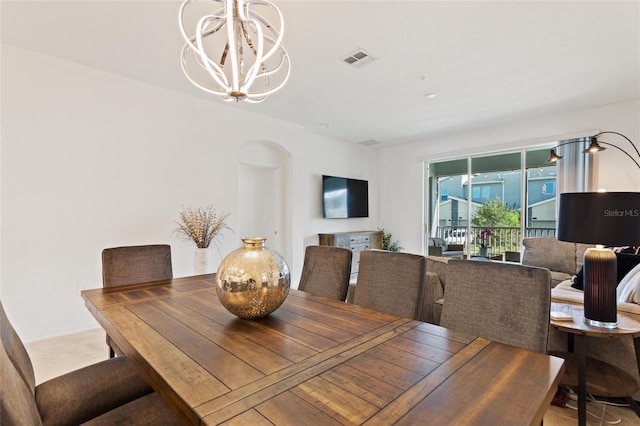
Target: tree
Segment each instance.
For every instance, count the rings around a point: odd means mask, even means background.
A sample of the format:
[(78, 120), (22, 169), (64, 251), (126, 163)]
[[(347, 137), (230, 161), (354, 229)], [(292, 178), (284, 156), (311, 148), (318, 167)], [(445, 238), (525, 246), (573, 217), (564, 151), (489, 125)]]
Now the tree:
[(489, 200), (483, 205), (477, 209), (473, 218), (472, 219), (472, 225), (478, 227), (520, 227), (520, 216), (518, 211), (509, 207), (497, 197), (492, 200)]
[[(477, 209), (471, 221), (473, 226), (488, 229), (499, 227), (508, 228), (516, 228), (519, 233), (520, 221), (520, 216), (519, 211), (512, 209), (497, 197), (492, 200), (489, 200), (483, 205)], [(503, 237), (502, 232), (497, 232), (495, 229), (489, 234), (491, 243), (500, 246)], [(505, 250), (518, 250), (519, 243), (515, 242), (511, 238), (507, 238)], [(484, 239), (482, 239), (482, 244), (485, 244)]]

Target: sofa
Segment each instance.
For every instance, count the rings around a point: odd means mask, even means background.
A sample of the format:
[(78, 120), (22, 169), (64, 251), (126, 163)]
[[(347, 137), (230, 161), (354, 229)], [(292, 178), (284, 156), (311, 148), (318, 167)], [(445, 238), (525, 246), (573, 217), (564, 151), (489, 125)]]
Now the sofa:
[(547, 237), (543, 238), (527, 238), (523, 239), (521, 261), (522, 265), (542, 267), (549, 269), (552, 277), (552, 287), (556, 286), (560, 283), (573, 277), (582, 268), (584, 252), (594, 245), (575, 243), (560, 241), (553, 237)]
[(464, 244), (448, 244), (444, 239), (440, 238), (429, 238), (428, 247), (429, 255), (435, 256), (448, 257), (459, 258), (463, 258)]
[[(523, 240), (522, 266), (543, 267), (550, 270), (552, 283), (551, 302), (574, 304), (579, 307), (583, 304), (583, 292), (573, 287), (573, 279), (582, 267), (584, 251), (592, 246), (559, 241), (554, 238), (532, 238)], [(614, 365), (628, 372), (640, 383), (640, 378), (633, 340), (629, 338), (607, 339), (588, 336), (580, 340), (587, 347), (575, 349), (587, 350), (588, 355)], [(446, 294), (446, 271), (450, 258), (427, 256), (427, 286), (423, 309), (423, 321), (439, 324), (443, 301)], [(629, 272), (629, 275), (636, 271), (635, 287), (637, 291), (621, 291), (622, 281), (619, 289), (618, 310), (640, 318), (640, 267)], [(549, 331), (548, 351), (567, 351), (567, 334), (551, 327)], [(633, 395), (634, 400), (640, 400), (640, 390)], [(501, 267), (502, 262), (494, 262), (497, 269)]]

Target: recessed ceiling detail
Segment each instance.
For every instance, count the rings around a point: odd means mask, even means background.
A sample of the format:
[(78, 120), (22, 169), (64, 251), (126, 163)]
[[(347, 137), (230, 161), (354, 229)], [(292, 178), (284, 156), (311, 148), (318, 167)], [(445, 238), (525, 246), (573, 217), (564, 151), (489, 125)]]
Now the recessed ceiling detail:
[(376, 57), (372, 55), (368, 52), (363, 49), (358, 49), (353, 52), (340, 59), (348, 65), (352, 66), (356, 68), (361, 68), (377, 59)]

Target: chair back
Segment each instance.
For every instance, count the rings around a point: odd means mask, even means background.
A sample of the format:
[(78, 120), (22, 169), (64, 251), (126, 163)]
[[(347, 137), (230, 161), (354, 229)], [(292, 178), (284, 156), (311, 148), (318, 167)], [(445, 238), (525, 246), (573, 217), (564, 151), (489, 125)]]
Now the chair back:
[(35, 399), (35, 382), (33, 368), (27, 352), (17, 334), (10, 323), (0, 302), (0, 386), (0, 425), (38, 425), (42, 424)]
[(481, 262), (470, 260), (450, 260), (447, 269), (447, 284), (444, 291), (444, 302), (440, 325), (446, 328), (541, 353), (546, 353), (549, 325), (551, 275), (549, 269), (508, 263), (500, 264), (498, 268), (494, 262)]
[[(159, 244), (157, 245), (126, 246), (103, 249), (102, 254), (102, 267), (103, 287), (110, 287), (131, 284), (164, 280), (173, 279), (170, 245)], [(107, 334), (106, 342), (109, 347), (109, 356), (122, 355), (122, 351)]]
[(109, 287), (137, 283), (164, 280), (173, 278), (171, 255), (171, 249), (170, 245), (144, 245), (140, 246), (129, 246), (110, 248), (104, 249), (102, 253), (102, 265), (103, 287)]
[(35, 393), (35, 376), (31, 360), (20, 338), (13, 327), (8, 318), (0, 301), (0, 338), (2, 345), (9, 359), (15, 367), (18, 373), (29, 389), (31, 393)]
[(424, 256), (406, 253), (377, 250), (368, 250), (361, 253), (354, 299), (354, 304), (365, 306), (381, 311), (405, 317), (419, 320), (421, 318), (426, 276), (426, 260)]
[(305, 255), (301, 277), (299, 284), (298, 289), (303, 291), (335, 300), (342, 301), (346, 299), (351, 271), (352, 253), (351, 249), (331, 246), (306, 246)]

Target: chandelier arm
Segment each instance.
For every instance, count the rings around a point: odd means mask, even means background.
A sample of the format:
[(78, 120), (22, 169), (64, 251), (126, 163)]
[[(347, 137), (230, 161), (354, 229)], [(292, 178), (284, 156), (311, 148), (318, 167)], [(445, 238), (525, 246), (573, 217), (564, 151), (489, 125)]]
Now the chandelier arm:
[[(197, 47), (191, 47), (196, 45), (192, 44), (194, 43), (192, 42), (196, 40), (196, 36), (190, 37), (191, 45), (188, 43), (185, 44), (186, 49), (191, 48), (194, 50), (194, 55), (195, 59), (199, 65), (203, 68), (206, 68), (205, 64), (202, 61), (197, 53), (198, 51)], [(226, 49), (223, 53), (220, 63), (221, 66), (223, 66), (225, 61), (226, 51)], [(210, 31), (203, 34), (203, 37), (206, 37), (215, 33)], [(221, 28), (222, 24), (220, 24), (216, 29), (216, 31)]]
[[(178, 19), (179, 27), (181, 34), (186, 41), (195, 51), (195, 47), (190, 40), (190, 37), (186, 34), (183, 16), (185, 7), (193, 1), (194, 0), (186, 0), (181, 6), (179, 10)], [(183, 50), (184, 52), (184, 47)]]
[(629, 138), (622, 134), (617, 132), (611, 131), (606, 131), (598, 133), (593, 137), (596, 137), (605, 134), (614, 134), (622, 137), (628, 141), (631, 144), (639, 158), (640, 158), (640, 152), (638, 148)]
[(188, 80), (197, 87), (205, 92), (220, 96), (226, 96), (227, 94), (226, 92), (222, 91), (218, 91), (214, 89), (210, 88), (199, 83), (192, 78), (190, 76), (184, 65), (184, 59), (181, 64), (184, 73)]
[(240, 72), (238, 60), (242, 61), (242, 57), (238, 49), (237, 41), (235, 35), (237, 21), (236, 18), (236, 2), (233, 0), (224, 0), (227, 26), (227, 41), (228, 53), (231, 64), (231, 84), (229, 85), (230, 91), (237, 92), (239, 88), (239, 84), (238, 79)]
[[(187, 42), (194, 51), (198, 50), (197, 46), (192, 42), (195, 40), (195, 36), (192, 37), (188, 36), (185, 30), (185, 26), (183, 17), (185, 6), (195, 0), (186, 0), (181, 6), (179, 10), (179, 28), (184, 40)], [(223, 27), (225, 23), (224, 16), (220, 16), (217, 14), (224, 11), (223, 7), (212, 14), (207, 16), (220, 21), (220, 22), (216, 27), (211, 30), (207, 30), (206, 36), (210, 35), (216, 32)]]
[[(277, 46), (277, 50), (280, 51), (280, 60), (277, 66), (273, 67), (273, 70), (268, 70), (264, 64), (264, 57), (260, 67), (263, 72), (258, 72), (255, 77), (256, 79), (260, 77), (267, 77), (274, 74), (279, 71), (283, 66), (286, 60), (288, 63), (288, 55), (286, 51), (283, 46)], [(255, 55), (256, 52), (252, 42), (245, 31), (245, 36), (248, 44), (252, 49)], [(273, 43), (275, 39), (265, 34), (263, 37)], [(282, 85), (278, 85), (279, 88)], [(287, 68), (290, 70), (290, 67)]]
[(273, 93), (280, 89), (288, 80), (290, 73), (290, 61), (287, 60), (287, 71), (285, 77), (281, 82), (267, 90), (262, 92), (258, 92), (247, 96), (250, 97), (261, 96), (265, 96)]
[(220, 64), (223, 68), (225, 63), (229, 52), (230, 47), (228, 41), (225, 45), (225, 47), (221, 56), (220, 63)]
[[(266, 57), (263, 56), (264, 49), (263, 36), (263, 32), (261, 27), (258, 24), (255, 28), (257, 40), (257, 45), (252, 44), (254, 43), (248, 42), (249, 46), (254, 52), (255, 57), (255, 61), (246, 73), (243, 83), (240, 90), (247, 93), (249, 88), (253, 83), (259, 70), (259, 67), (263, 64)], [(243, 26), (243, 30), (248, 39), (251, 39)]]
[[(182, 67), (184, 74), (188, 74), (186, 67), (186, 53), (190, 47), (194, 52), (194, 57), (196, 61), (202, 68), (206, 69), (209, 73), (220, 86), (228, 85), (227, 79), (223, 71), (216, 63), (206, 56), (202, 42), (204, 38), (214, 34), (224, 26), (225, 22), (224, 17), (218, 14), (224, 9), (220, 9), (213, 14), (205, 16), (199, 20), (197, 32), (195, 36), (189, 37), (184, 30), (183, 12), (185, 6), (192, 0), (187, 0), (180, 9), (179, 18), (180, 30), (186, 41), (183, 51), (182, 58)], [(209, 92), (217, 94), (227, 92), (219, 92), (200, 84), (196, 84), (194, 79), (189, 76), (189, 80), (200, 88)], [(220, 21), (217, 25), (207, 29), (207, 26), (213, 21)], [(207, 64), (212, 64), (216, 69), (214, 70)]]
[(221, 67), (214, 61), (209, 58), (204, 50), (202, 30), (206, 21), (210, 18), (206, 16), (199, 20), (196, 29), (196, 38), (198, 49), (196, 50), (203, 62), (205, 68), (218, 84), (224, 87), (229, 85), (228, 80)]
[[(270, 57), (274, 53), (278, 51), (282, 51), (286, 56), (286, 50), (283, 46), (276, 43), (276, 39), (268, 35), (263, 33), (263, 38), (268, 41), (274, 46), (270, 50), (271, 54)], [(263, 62), (267, 59), (269, 58), (265, 55), (263, 58)]]
[(264, 66), (263, 68), (263, 72), (258, 73), (256, 77), (256, 78), (261, 77), (267, 77), (274, 74), (279, 71), (284, 65), (286, 59), (289, 57), (285, 55), (281, 55), (280, 61), (278, 65), (271, 70), (267, 70)]
[[(272, 24), (258, 13), (253, 11), (248, 11), (249, 15), (254, 19), (262, 23), (273, 34), (278, 35), (273, 43), (273, 47), (264, 55), (264, 60), (268, 59), (269, 57), (273, 55), (278, 48), (281, 47), (284, 31), (284, 24), (282, 15), (278, 8), (272, 3), (263, 1), (255, 2), (250, 2), (247, 3), (263, 4), (270, 6), (275, 10), (278, 15), (279, 23), (280, 23), (279, 27), (280, 31), (278, 32)], [(272, 37), (266, 37), (270, 40), (274, 40)]]
[[(250, 37), (248, 32), (244, 26), (243, 28), (243, 35), (248, 46), (256, 57), (258, 56), (258, 53), (253, 42)], [(265, 74), (267, 71), (266, 67), (263, 61), (260, 64), (260, 68), (265, 72), (263, 73), (256, 73), (254, 80), (259, 77), (264, 75), (268, 75), (270, 74)], [(270, 73), (276, 72), (279, 68), (281, 65), (277, 67)], [(265, 38), (269, 38), (267, 37), (265, 36)]]
[[(265, 35), (259, 20), (255, 19), (256, 16), (260, 17), (260, 15), (249, 10), (250, 2), (245, 2), (239, 12), (239, 17), (243, 23), (242, 27), (244, 36), (248, 46), (252, 51), (255, 57), (255, 61), (249, 69), (246, 74), (241, 88), (241, 92), (248, 93), (251, 86), (255, 80), (261, 67), (266, 69), (264, 63), (268, 57), (264, 55), (264, 45)], [(247, 27), (252, 29), (256, 36), (256, 42), (254, 43), (249, 34)], [(266, 26), (271, 25), (267, 23)]]
[(254, 104), (262, 102), (268, 96), (264, 95), (263, 95), (258, 98), (254, 99), (255, 95), (251, 95), (253, 96), (247, 96), (244, 100), (249, 103), (254, 103)]

